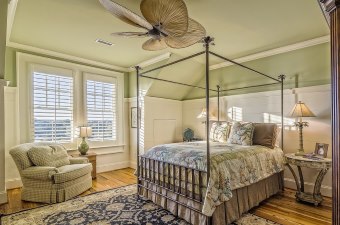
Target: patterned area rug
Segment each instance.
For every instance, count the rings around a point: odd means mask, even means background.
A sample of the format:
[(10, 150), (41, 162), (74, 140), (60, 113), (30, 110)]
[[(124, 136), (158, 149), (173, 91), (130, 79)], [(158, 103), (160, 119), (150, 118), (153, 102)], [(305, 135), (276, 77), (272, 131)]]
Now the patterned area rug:
[[(101, 192), (73, 199), (62, 203), (45, 206), (4, 216), (1, 217), (1, 224), (6, 225), (93, 225), (187, 225), (189, 224), (173, 215), (169, 212), (154, 204), (150, 201), (142, 198), (137, 198), (136, 193), (136, 184)], [(238, 221), (232, 224), (237, 225), (278, 225), (278, 224), (264, 219), (251, 214), (246, 214)]]

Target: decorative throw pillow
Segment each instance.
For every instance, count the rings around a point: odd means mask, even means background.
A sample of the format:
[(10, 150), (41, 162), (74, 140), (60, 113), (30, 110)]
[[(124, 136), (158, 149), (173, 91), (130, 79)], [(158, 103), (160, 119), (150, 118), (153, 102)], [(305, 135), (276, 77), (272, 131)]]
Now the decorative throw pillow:
[(210, 140), (216, 142), (227, 142), (228, 136), (230, 132), (230, 127), (229, 123), (225, 122), (213, 122), (210, 131)]
[(275, 147), (279, 131), (278, 128), (277, 124), (271, 123), (254, 123), (254, 130), (253, 141), (253, 145), (260, 145), (268, 147), (274, 149), (274, 147)]
[(66, 150), (63, 146), (57, 145), (52, 145), (48, 146), (37, 146), (33, 147), (27, 152), (29, 157), (35, 166), (43, 166), (58, 167), (68, 165), (70, 164), (69, 157)]
[(254, 129), (254, 127), (253, 123), (245, 123), (235, 122), (232, 127), (231, 130), (227, 143), (230, 144), (236, 144), (248, 146), (246, 145), (252, 145), (252, 141)]

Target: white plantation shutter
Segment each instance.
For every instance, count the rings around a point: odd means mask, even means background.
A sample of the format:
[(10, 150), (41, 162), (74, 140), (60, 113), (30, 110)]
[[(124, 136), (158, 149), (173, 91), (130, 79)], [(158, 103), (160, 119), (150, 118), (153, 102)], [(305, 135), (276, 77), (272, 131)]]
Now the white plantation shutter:
[(33, 72), (32, 82), (33, 106), (32, 136), (35, 142), (45, 141), (52, 142), (71, 142), (73, 135), (73, 77), (56, 75), (39, 72)]
[(116, 141), (117, 139), (117, 86), (115, 78), (110, 78), (109, 81), (90, 79), (86, 79), (86, 93), (87, 121), (87, 125), (92, 128), (92, 135), (89, 139), (92, 141)]

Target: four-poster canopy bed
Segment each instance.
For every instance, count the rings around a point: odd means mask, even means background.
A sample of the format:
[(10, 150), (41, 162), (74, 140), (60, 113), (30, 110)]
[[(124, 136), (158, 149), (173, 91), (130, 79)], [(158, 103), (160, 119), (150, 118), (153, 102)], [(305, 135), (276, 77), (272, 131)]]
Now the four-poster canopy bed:
[[(200, 52), (173, 62), (158, 67), (141, 73), (141, 68), (136, 65), (137, 79), (137, 154), (137, 181), (138, 195), (143, 195), (187, 221), (193, 224), (227, 224), (239, 218), (241, 214), (247, 211), (262, 201), (283, 189), (282, 159), (282, 149), (270, 149), (272, 151), (251, 149), (251, 150), (261, 152), (262, 156), (274, 158), (274, 161), (280, 161), (281, 167), (275, 164), (276, 173), (263, 176), (256, 182), (248, 182), (248, 186), (229, 190), (230, 178), (223, 182), (227, 185), (215, 184), (217, 188), (212, 185), (213, 180), (210, 176), (216, 177), (215, 171), (217, 167), (216, 165), (211, 165), (211, 146), (215, 149), (223, 149), (228, 147), (222, 144), (210, 143), (210, 120), (209, 116), (210, 106), (209, 102), (210, 98), (210, 92), (216, 92), (218, 99), (218, 122), (220, 122), (219, 111), (219, 103), (220, 93), (228, 91), (279, 84), (281, 85), (281, 127), (283, 130), (283, 82), (286, 76), (282, 75), (276, 78), (265, 74), (210, 51), (209, 47), (213, 40), (211, 37), (204, 38), (205, 51)], [(145, 78), (185, 86), (202, 89), (205, 90), (206, 110), (206, 142), (180, 146), (180, 143), (176, 146), (170, 145), (166, 146), (167, 153), (162, 152), (157, 149), (151, 149), (149, 154), (140, 155), (140, 123), (141, 116), (140, 103), (140, 78)], [(209, 56), (212, 55), (229, 62), (267, 78), (275, 82), (258, 85), (252, 85), (247, 87), (228, 89), (222, 89), (218, 85), (216, 90), (210, 87), (209, 76)], [(182, 62), (200, 55), (205, 55), (205, 87), (198, 86), (149, 76), (145, 74)], [(192, 152), (192, 148), (202, 149), (206, 147), (206, 151), (200, 152), (201, 161), (198, 164), (202, 166), (193, 167), (179, 162), (180, 159), (175, 158), (179, 155), (173, 154), (169, 150), (176, 152), (178, 147), (183, 147), (184, 151)], [(227, 192), (218, 195), (224, 195), (225, 203), (213, 198), (213, 192)], [(158, 154), (168, 154), (171, 160), (163, 160), (155, 156)], [(283, 132), (281, 132), (281, 148), (283, 148)], [(218, 168), (222, 171), (220, 175), (226, 173), (224, 167)], [(237, 147), (233, 146), (236, 150), (242, 147)]]

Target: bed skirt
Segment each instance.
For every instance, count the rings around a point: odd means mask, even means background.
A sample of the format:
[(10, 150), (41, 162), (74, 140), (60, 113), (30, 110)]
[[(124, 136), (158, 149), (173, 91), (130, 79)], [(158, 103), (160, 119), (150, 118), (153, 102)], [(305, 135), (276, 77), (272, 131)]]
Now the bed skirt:
[[(259, 205), (259, 203), (283, 190), (283, 172), (280, 172), (256, 183), (232, 191), (233, 196), (229, 201), (225, 202), (217, 207), (212, 217), (212, 225), (228, 225), (241, 217), (243, 213), (247, 212), (252, 208)], [(187, 198), (171, 192), (157, 186), (150, 182), (145, 181), (141, 181), (143, 186), (156, 192), (161, 193), (169, 198), (176, 200), (177, 202), (168, 199), (156, 193), (141, 187), (140, 194), (177, 216), (194, 225), (206, 225), (206, 217), (181, 205), (180, 203), (190, 206), (200, 211), (202, 210), (202, 205)]]

